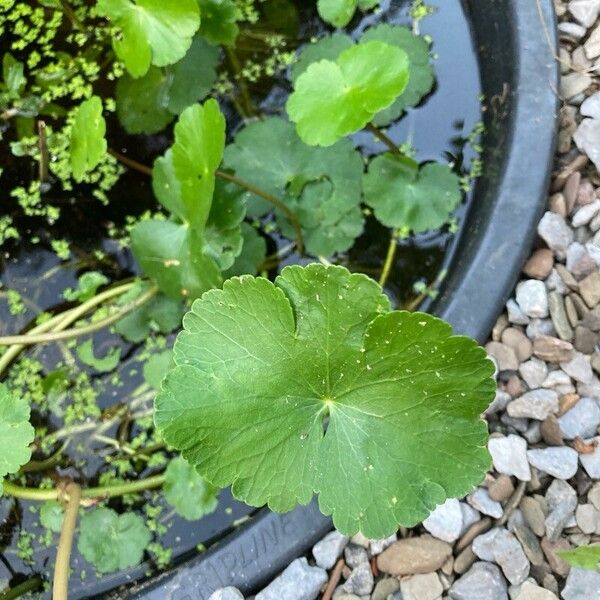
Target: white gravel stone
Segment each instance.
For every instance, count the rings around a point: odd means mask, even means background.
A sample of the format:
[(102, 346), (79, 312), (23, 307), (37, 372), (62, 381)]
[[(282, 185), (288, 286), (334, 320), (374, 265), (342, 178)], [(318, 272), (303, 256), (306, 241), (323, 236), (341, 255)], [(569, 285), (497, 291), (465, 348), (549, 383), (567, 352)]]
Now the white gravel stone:
[(527, 443), (523, 438), (512, 434), (506, 437), (495, 437), (490, 439), (488, 443), (488, 448), (493, 460), (494, 468), (500, 473), (516, 477), (522, 481), (531, 481), (531, 473), (527, 457)]
[(521, 376), (530, 389), (540, 388), (548, 374), (548, 369), (545, 362), (536, 358), (531, 358), (531, 359), (523, 363), (519, 367), (519, 372)]
[(558, 597), (552, 592), (535, 584), (530, 581), (526, 581), (521, 586), (515, 600), (558, 600)]
[(453, 600), (508, 600), (508, 595), (506, 581), (497, 566), (488, 562), (476, 562), (465, 574), (454, 582), (449, 591), (449, 597)]
[(529, 318), (521, 309), (514, 299), (509, 299), (506, 305), (506, 310), (507, 308), (509, 322), (513, 324), (523, 325), (527, 325), (529, 322)]
[(600, 211), (600, 200), (597, 199), (593, 202), (589, 204), (585, 205), (578, 209), (575, 214), (572, 218), (572, 227), (579, 227), (588, 224)]
[(318, 566), (323, 569), (328, 569), (332, 568), (341, 555), (348, 542), (349, 538), (336, 531), (332, 531), (313, 546), (312, 553)]
[(486, 488), (476, 488), (478, 489), (467, 497), (467, 501), (470, 505), (481, 513), (482, 513), (495, 518), (500, 518), (503, 514), (502, 505), (490, 497)]
[(551, 483), (546, 492), (545, 499), (549, 511), (552, 511), (561, 506), (566, 506), (570, 512), (574, 512), (577, 505), (577, 492), (565, 481), (557, 479)]
[(493, 528), (487, 532), (476, 537), (473, 541), (472, 546), (472, 550), (475, 555), (482, 560), (490, 562), (494, 562), (494, 541), (496, 536), (500, 530), (500, 528)]
[(370, 552), (371, 556), (376, 556), (380, 554), (397, 540), (396, 533), (387, 538), (374, 540), (370, 540)]
[(541, 238), (545, 241), (549, 248), (561, 255), (565, 254), (567, 249), (573, 240), (573, 232), (562, 217), (555, 213), (547, 211), (544, 215), (538, 225), (537, 231)]
[(590, 60), (600, 56), (600, 24), (592, 32), (589, 37), (586, 41), (584, 45), (584, 49), (586, 57)]
[(573, 137), (576, 144), (580, 151), (587, 155), (599, 171), (600, 169), (600, 120), (586, 118), (582, 120)]
[(581, 25), (587, 28), (591, 27), (595, 22), (600, 12), (600, 0), (571, 0), (568, 5), (568, 9), (569, 11)]
[(573, 439), (577, 437), (587, 438), (595, 435), (600, 424), (600, 408), (595, 400), (588, 398), (581, 398), (575, 405), (562, 416), (558, 420), (562, 434), (565, 439)]
[(516, 585), (523, 583), (529, 574), (530, 564), (525, 554), (521, 545), (515, 536), (510, 532), (505, 529), (500, 529), (494, 537), (493, 542), (493, 548), (494, 560), (501, 568), (505, 576), (511, 584)]
[(570, 361), (561, 364), (561, 368), (571, 377), (577, 381), (588, 384), (593, 381), (593, 373), (590, 361), (590, 357), (574, 350), (573, 357)]
[(572, 386), (572, 382), (570, 377), (561, 369), (557, 369), (550, 372), (544, 381), (542, 385), (543, 388), (552, 389), (559, 387), (568, 386)]
[(546, 448), (529, 450), (527, 454), (530, 465), (556, 478), (566, 480), (574, 476), (577, 470), (578, 462), (578, 455), (576, 451), (570, 448), (564, 447), (550, 447)]
[(531, 279), (522, 282), (517, 285), (516, 292), (516, 300), (519, 306), (526, 315), (532, 318), (543, 318), (547, 317), (549, 313), (547, 292), (545, 284), (542, 281)]
[(591, 504), (582, 504), (577, 507), (575, 514), (577, 525), (584, 534), (594, 534), (600, 525), (600, 514), (596, 508)]
[(231, 586), (217, 590), (210, 595), (208, 600), (244, 600), (244, 597), (240, 591), (236, 588)]
[(328, 581), (328, 576), (326, 571), (318, 567), (313, 567), (309, 566), (306, 558), (302, 557), (293, 561), (284, 571), (265, 588), (256, 595), (255, 600), (280, 600), (284, 598), (287, 600), (315, 600), (319, 594), (321, 587)]
[(472, 525), (481, 520), (481, 516), (479, 512), (465, 502), (460, 502), (460, 504), (463, 520), (463, 527), (461, 533), (461, 535), (465, 533)]
[(437, 600), (441, 597), (444, 589), (436, 572), (427, 574), (418, 574), (401, 580), (400, 584), (401, 588), (402, 600)]
[(600, 479), (600, 435), (594, 438), (583, 441), (587, 443), (592, 443), (594, 440), (597, 444), (596, 447), (592, 453), (579, 455), (579, 458), (583, 467), (589, 476), (593, 479)]
[(435, 537), (449, 543), (453, 543), (460, 537), (463, 527), (463, 514), (461, 509), (460, 502), (456, 499), (449, 499), (438, 507), (422, 522), (425, 529)]
[(553, 390), (540, 388), (526, 393), (508, 404), (506, 409), (509, 416), (515, 418), (531, 418), (543, 421), (550, 415), (559, 411), (559, 398), (557, 392)]
[(596, 92), (590, 96), (584, 101), (580, 107), (580, 112), (582, 116), (589, 117), (595, 119), (600, 119), (600, 92)]
[(600, 600), (600, 572), (596, 571), (586, 570), (572, 567), (567, 577), (566, 585), (562, 592), (562, 596), (563, 600)]
[(353, 569), (350, 575), (343, 585), (343, 589), (350, 594), (355, 594), (359, 596), (369, 595), (373, 589), (374, 583), (374, 579), (370, 564), (367, 562), (360, 564)]
[(490, 405), (486, 410), (484, 415), (491, 415), (499, 412), (504, 410), (512, 398), (508, 393), (501, 390), (497, 389), (494, 401)]

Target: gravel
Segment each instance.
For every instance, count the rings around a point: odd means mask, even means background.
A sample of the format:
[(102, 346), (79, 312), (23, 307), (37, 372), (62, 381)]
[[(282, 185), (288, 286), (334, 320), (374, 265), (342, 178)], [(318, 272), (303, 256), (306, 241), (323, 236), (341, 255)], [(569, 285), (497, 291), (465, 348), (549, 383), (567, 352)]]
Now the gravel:
[(274, 580), (264, 589), (256, 595), (255, 600), (280, 600), (284, 598), (287, 600), (316, 600), (321, 588), (326, 582), (328, 578), (326, 570), (316, 567), (309, 566), (306, 558), (300, 558), (295, 560)]
[(244, 597), (240, 591), (236, 588), (231, 586), (229, 587), (223, 588), (215, 591), (209, 596), (208, 600), (244, 600)]
[(531, 279), (518, 284), (516, 290), (516, 299), (517, 303), (523, 312), (528, 316), (534, 318), (543, 318), (547, 317), (549, 313), (547, 292), (544, 284), (542, 281)]
[(570, 448), (564, 447), (551, 447), (529, 450), (527, 454), (530, 465), (558, 479), (569, 479), (574, 476), (577, 470), (578, 455), (576, 451)]
[(348, 537), (341, 534), (334, 530), (313, 546), (312, 553), (318, 566), (323, 569), (328, 569), (333, 567), (338, 559), (341, 555), (348, 542)]
[(540, 420), (544, 420), (550, 415), (559, 411), (559, 398), (557, 392), (553, 390), (541, 388), (527, 392), (507, 405), (507, 412), (509, 416), (516, 418), (527, 418)]
[(514, 476), (523, 481), (530, 481), (531, 477), (531, 473), (527, 457), (527, 442), (522, 438), (513, 434), (506, 437), (497, 437), (489, 439), (488, 449), (492, 457), (494, 468), (500, 473)]
[(423, 523), (424, 528), (435, 537), (446, 542), (453, 543), (460, 537), (463, 530), (463, 513), (460, 503), (457, 499), (449, 499), (443, 504), (438, 506)]
[(488, 562), (477, 562), (464, 575), (453, 584), (449, 591), (449, 597), (453, 600), (508, 600), (508, 594), (506, 582), (499, 568), (495, 565)]
[(588, 570), (584, 570), (579, 568), (573, 568), (568, 575), (566, 585), (562, 593), (563, 600), (600, 600), (600, 572), (596, 572)]
[(585, 438), (594, 436), (600, 424), (600, 408), (595, 400), (588, 398), (581, 398), (575, 405), (562, 416), (558, 420), (563, 437), (570, 440), (579, 437)]

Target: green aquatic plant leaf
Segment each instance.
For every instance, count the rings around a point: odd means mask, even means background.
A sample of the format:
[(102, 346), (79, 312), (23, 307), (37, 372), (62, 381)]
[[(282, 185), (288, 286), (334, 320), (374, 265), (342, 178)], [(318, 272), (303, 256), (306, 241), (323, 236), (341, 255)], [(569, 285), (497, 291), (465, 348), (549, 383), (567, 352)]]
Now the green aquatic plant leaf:
[[(180, 299), (169, 298), (163, 294), (158, 294), (147, 303), (120, 319), (114, 326), (115, 331), (129, 342), (136, 343), (143, 341), (153, 332), (159, 332), (163, 334), (168, 334), (179, 327), (184, 313), (183, 304)], [(149, 283), (138, 281), (131, 290), (120, 298), (118, 304), (122, 306), (131, 302), (149, 289)]]
[[(233, 144), (226, 147), (224, 164), (243, 179), (280, 198), (295, 214), (302, 228), (307, 252), (316, 256), (323, 255), (328, 256), (348, 249), (363, 230), (363, 217), (360, 209), (363, 163), (360, 155), (348, 140), (342, 140), (330, 147), (324, 148), (309, 147), (299, 138), (292, 124), (276, 116), (249, 124), (238, 133)], [(273, 207), (259, 198), (248, 195), (249, 215), (262, 216)], [(293, 228), (284, 212), (276, 211), (278, 222), (284, 235), (294, 238)]]
[(105, 356), (100, 358), (96, 357), (94, 352), (93, 341), (92, 339), (88, 339), (77, 347), (77, 357), (86, 365), (101, 373), (106, 373), (112, 371), (118, 366), (121, 354), (121, 349), (118, 347), (111, 348)]
[(200, 13), (197, 0), (179, 0), (175, 2), (165, 2), (161, 0), (98, 0), (97, 9), (100, 14), (109, 18), (119, 30), (119, 35), (113, 38), (113, 47), (118, 58), (123, 61), (128, 72), (134, 77), (141, 77), (147, 72), (151, 64), (158, 66), (166, 66), (175, 63), (185, 56), (191, 44), (193, 36), (200, 26)]
[(144, 551), (151, 539), (151, 534), (142, 517), (133, 513), (117, 514), (114, 510), (101, 507), (85, 513), (81, 516), (78, 540), (78, 551), (101, 573), (109, 573), (135, 566), (141, 562)]
[(233, 0), (198, 0), (201, 12), (201, 17), (200, 34), (210, 43), (214, 45), (221, 45), (233, 46), (237, 37), (239, 30), (237, 23), (241, 16), (240, 11)]
[(182, 457), (177, 457), (170, 462), (165, 472), (165, 482), (163, 487), (164, 497), (179, 515), (190, 521), (198, 520), (207, 514), (214, 512), (218, 504), (218, 494), (219, 490), (204, 480), (192, 466)]
[(433, 68), (430, 61), (430, 55), (429, 44), (423, 37), (416, 34), (406, 27), (381, 24), (381, 25), (367, 29), (361, 38), (361, 42), (376, 41), (384, 42), (402, 49), (407, 53), (409, 64), (409, 79), (406, 89), (391, 106), (378, 113), (373, 120), (374, 124), (378, 126), (385, 126), (396, 120), (407, 108), (417, 105), (431, 90), (435, 80)]
[(494, 365), (472, 339), (453, 335), (449, 325), (431, 315), (390, 310), (389, 301), (375, 281), (340, 267), (317, 265), (286, 267), (275, 281), (247, 276), (226, 281), (222, 290), (211, 290), (193, 304), (174, 347), (176, 367), (167, 375), (156, 401), (156, 424), (166, 442), (176, 448), (210, 482), (219, 488), (231, 484), (234, 496), (256, 507), (267, 503), (275, 511), (288, 511), (298, 503), (306, 505), (317, 492), (322, 512), (333, 515), (335, 527), (346, 535), (361, 532), (369, 538), (385, 538), (402, 525), (413, 526), (447, 498), (463, 496), (482, 480), (491, 462), (486, 449), (487, 429), (481, 415), (495, 395)]
[(571, 566), (588, 570), (600, 571), (600, 545), (596, 546), (590, 545), (583, 545), (571, 550), (566, 550), (558, 551), (557, 554)]
[(80, 183), (86, 174), (97, 166), (105, 155), (107, 150), (107, 143), (105, 138), (106, 130), (106, 123), (102, 114), (103, 108), (101, 99), (97, 96), (93, 96), (80, 104), (76, 110), (71, 133), (70, 152), (70, 158), (73, 178)]
[(109, 283), (109, 279), (101, 273), (96, 271), (90, 271), (82, 274), (78, 279), (78, 285), (76, 289), (68, 288), (63, 291), (63, 297), (68, 301), (77, 301), (84, 302), (92, 298), (96, 293), (98, 288)]
[(417, 233), (436, 229), (447, 223), (452, 213), (460, 203), (462, 197), (458, 176), (446, 165), (435, 163), (427, 163), (416, 172), (406, 168), (406, 163), (393, 154), (385, 153), (372, 160), (363, 181), (364, 194), (366, 203), (373, 208), (376, 218), (387, 227), (400, 228), (407, 228)]
[(241, 232), (243, 240), (241, 253), (236, 257), (232, 266), (226, 271), (223, 274), (224, 279), (245, 274), (253, 275), (257, 274), (266, 257), (267, 250), (267, 246), (265, 238), (259, 234), (255, 227), (245, 222), (241, 226)]
[(290, 119), (296, 124), (298, 135), (308, 145), (330, 146), (340, 139), (363, 128), (377, 113), (391, 105), (404, 90), (408, 82), (409, 72), (408, 57), (402, 49), (379, 41), (373, 41), (353, 46), (342, 52), (335, 61), (323, 60), (312, 64), (296, 79), (294, 92), (289, 96), (286, 106)]
[(143, 366), (143, 374), (145, 382), (157, 391), (160, 389), (160, 385), (164, 377), (168, 371), (173, 365), (173, 353), (170, 348), (159, 353), (152, 354), (145, 362)]
[(344, 27), (350, 22), (355, 13), (357, 8), (364, 10), (368, 10), (374, 8), (379, 4), (380, 0), (318, 0), (317, 7), (319, 15), (325, 21), (339, 28)]
[(27, 401), (11, 393), (5, 384), (0, 383), (0, 496), (2, 492), (2, 481), (6, 475), (15, 473), (31, 459), (30, 444), (34, 441), (35, 431), (29, 422), (30, 410)]
[(23, 63), (14, 58), (11, 54), (7, 52), (3, 55), (2, 64), (3, 85), (11, 97), (17, 98), (23, 91), (27, 83), (27, 79), (24, 73), (24, 67)]
[(45, 528), (55, 533), (59, 533), (61, 531), (64, 519), (64, 509), (58, 501), (52, 500), (44, 503), (40, 509), (40, 524)]
[(290, 73), (293, 82), (313, 63), (326, 59), (326, 60), (335, 61), (341, 53), (354, 45), (354, 42), (350, 36), (342, 33), (336, 32), (331, 35), (327, 35), (313, 43), (305, 45), (301, 50), (297, 60), (292, 67)]
[(135, 134), (143, 133), (150, 134), (159, 132), (187, 107), (204, 98), (209, 94), (217, 78), (216, 68), (220, 59), (218, 49), (208, 43), (197, 35), (194, 39), (190, 48), (183, 59), (172, 66), (164, 68), (152, 67), (142, 78), (134, 78), (127, 74), (120, 78), (116, 87), (116, 98), (117, 114), (121, 123), (128, 133)]

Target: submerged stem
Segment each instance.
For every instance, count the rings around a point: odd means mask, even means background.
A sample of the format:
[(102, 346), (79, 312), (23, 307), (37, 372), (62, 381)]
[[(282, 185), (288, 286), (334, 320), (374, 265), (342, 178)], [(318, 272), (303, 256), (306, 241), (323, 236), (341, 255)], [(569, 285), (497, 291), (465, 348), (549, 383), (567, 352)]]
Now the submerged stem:
[(233, 71), (239, 88), (242, 101), (242, 104), (240, 108), (242, 108), (241, 115), (244, 119), (256, 115), (256, 110), (252, 101), (247, 85), (243, 78), (242, 68), (237, 55), (233, 49), (225, 46), (225, 53)]
[(69, 498), (60, 535), (54, 570), (53, 593), (53, 600), (68, 600), (68, 586), (70, 566), (70, 559), (81, 496), (81, 489), (79, 485), (75, 483), (70, 483), (66, 489)]
[(399, 234), (398, 230), (392, 230), (392, 234), (390, 240), (386, 257), (382, 271), (379, 281), (380, 286), (384, 288), (391, 272), (395, 258), (398, 245), (398, 240)]
[(148, 176), (152, 176), (152, 169), (149, 167), (135, 160), (130, 158), (119, 152), (111, 148), (108, 148), (107, 152), (117, 160), (126, 166), (143, 174)]
[(365, 127), (366, 130), (370, 132), (389, 148), (392, 153), (396, 154), (401, 155), (400, 149), (398, 147), (391, 138), (386, 135), (380, 128), (376, 126), (372, 123), (368, 123)]

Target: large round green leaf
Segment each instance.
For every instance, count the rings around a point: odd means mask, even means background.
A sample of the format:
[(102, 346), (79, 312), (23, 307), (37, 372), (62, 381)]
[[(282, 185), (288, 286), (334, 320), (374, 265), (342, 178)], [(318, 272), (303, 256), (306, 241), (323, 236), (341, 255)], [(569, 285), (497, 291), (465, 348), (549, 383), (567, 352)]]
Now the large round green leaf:
[(298, 135), (308, 145), (330, 146), (343, 137), (362, 129), (378, 112), (391, 105), (407, 86), (409, 75), (408, 57), (402, 49), (379, 41), (373, 41), (353, 46), (342, 52), (335, 61), (324, 60), (311, 64), (296, 81), (294, 91), (288, 99), (286, 107), (290, 118), (296, 124)]
[(34, 440), (35, 431), (29, 422), (30, 411), (28, 403), (22, 398), (12, 395), (4, 384), (0, 383), (0, 496), (2, 492), (2, 481), (4, 476), (17, 472), (19, 468), (28, 462), (31, 456), (31, 451), (29, 446)]
[(302, 48), (297, 60), (291, 68), (291, 78), (293, 82), (313, 63), (324, 59), (335, 61), (340, 54), (345, 50), (353, 46), (354, 43), (351, 37), (342, 33), (333, 33), (335, 34), (325, 36), (313, 43), (308, 44)]
[(480, 416), (495, 394), (494, 365), (472, 339), (452, 335), (450, 325), (423, 313), (390, 312), (389, 302), (379, 286), (364, 275), (351, 274), (344, 268), (318, 265), (286, 267), (275, 282), (247, 276), (226, 281), (222, 290), (212, 290), (194, 303), (174, 348), (176, 368), (168, 374), (156, 402), (156, 423), (166, 442), (179, 450), (217, 488), (232, 484), (233, 495), (256, 507), (267, 503), (274, 511), (288, 511), (298, 503), (306, 504), (317, 491), (322, 512), (333, 515), (335, 526), (346, 535), (361, 531), (369, 538), (382, 538), (394, 532), (399, 524), (413, 526), (447, 498), (466, 494), (481, 481), (490, 463), (486, 447), (487, 428)]
[(235, 43), (239, 30), (236, 22), (240, 18), (241, 14), (234, 0), (198, 0), (201, 11), (201, 19), (200, 34), (210, 43), (216, 45), (221, 44), (231, 46)]
[(141, 77), (147, 72), (151, 64), (158, 66), (165, 66), (175, 63), (185, 55), (191, 44), (192, 37), (200, 26), (200, 15), (197, 0), (181, 0), (166, 2), (162, 0), (98, 0), (97, 9), (99, 13), (111, 19), (120, 30), (120, 35), (112, 39), (116, 55), (123, 61), (128, 72), (134, 77)]
[(317, 7), (319, 14), (323, 20), (337, 27), (345, 27), (351, 20), (357, 7), (357, 0), (318, 0)]
[(462, 197), (458, 178), (447, 165), (432, 163), (425, 164), (414, 176), (406, 167), (404, 163), (391, 153), (386, 153), (377, 157), (371, 162), (363, 183), (365, 200), (373, 209), (377, 219), (386, 226), (396, 228), (407, 228), (417, 233), (439, 228), (446, 223), (460, 202)]

